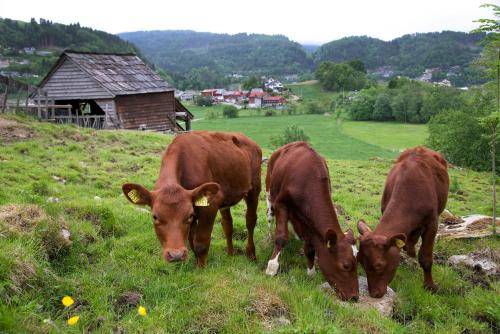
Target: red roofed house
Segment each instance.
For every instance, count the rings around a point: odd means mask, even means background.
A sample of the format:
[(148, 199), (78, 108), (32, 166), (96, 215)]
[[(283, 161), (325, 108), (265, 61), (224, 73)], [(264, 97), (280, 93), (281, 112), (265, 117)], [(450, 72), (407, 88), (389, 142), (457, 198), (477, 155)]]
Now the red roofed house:
[(286, 100), (281, 96), (273, 96), (267, 95), (263, 97), (262, 102), (262, 106), (265, 107), (276, 107), (281, 106), (286, 103)]

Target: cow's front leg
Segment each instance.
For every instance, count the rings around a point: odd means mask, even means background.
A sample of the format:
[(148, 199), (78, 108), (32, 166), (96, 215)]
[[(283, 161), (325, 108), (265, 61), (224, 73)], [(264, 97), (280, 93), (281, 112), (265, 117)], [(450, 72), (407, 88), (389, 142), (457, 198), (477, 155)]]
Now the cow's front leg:
[(211, 235), (217, 211), (217, 208), (206, 207), (199, 210), (198, 217), (198, 223), (193, 233), (193, 240), (192, 245), (196, 258), (198, 267), (205, 267), (207, 262), (208, 253), (210, 245), (211, 239)]
[(271, 258), (268, 262), (268, 265), (266, 271), (266, 275), (273, 276), (277, 274), (279, 267), (279, 263), (278, 261), (280, 253), (282, 249), (288, 242), (288, 212), (286, 206), (275, 206), (276, 224), (275, 236), (274, 249)]
[(437, 222), (438, 218), (436, 217), (427, 225), (423, 233), (422, 238), (422, 244), (419, 251), (419, 256), (418, 260), (424, 272), (424, 288), (432, 292), (437, 292), (438, 288), (435, 284), (433, 280), (432, 274), (433, 254), (433, 250), (435, 238), (437, 231)]
[(220, 210), (221, 218), (221, 222), (226, 239), (227, 247), (227, 253), (232, 256), (234, 253), (234, 249), (232, 240), (233, 232), (233, 222), (231, 214), (230, 208), (225, 208)]
[(304, 253), (306, 257), (307, 261), (307, 274), (310, 275), (314, 275), (315, 273), (315, 266), (314, 268), (315, 260), (315, 250), (312, 241), (308, 239), (306, 239), (304, 245)]

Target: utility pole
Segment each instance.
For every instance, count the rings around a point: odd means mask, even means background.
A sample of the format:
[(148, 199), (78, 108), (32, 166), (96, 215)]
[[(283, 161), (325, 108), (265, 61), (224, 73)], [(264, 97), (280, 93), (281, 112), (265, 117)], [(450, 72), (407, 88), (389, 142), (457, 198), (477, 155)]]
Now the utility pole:
[(500, 49), (497, 49), (498, 54), (497, 63), (497, 113), (494, 126), (492, 140), (492, 166), (493, 200), (492, 198), (493, 214), (492, 220), (493, 228), (493, 235), (496, 235), (496, 135), (498, 124), (498, 120), (500, 109)]

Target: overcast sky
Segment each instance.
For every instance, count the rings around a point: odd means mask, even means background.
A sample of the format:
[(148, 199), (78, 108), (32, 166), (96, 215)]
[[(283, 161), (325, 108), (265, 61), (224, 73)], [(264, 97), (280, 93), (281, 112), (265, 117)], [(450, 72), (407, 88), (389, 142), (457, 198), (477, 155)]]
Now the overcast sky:
[(82, 25), (113, 33), (143, 30), (160, 30), (183, 29), (233, 34), (240, 32), (274, 34), (282, 34), (297, 42), (318, 44), (348, 36), (363, 35), (389, 40), (408, 33), (440, 31), (444, 30), (469, 31), (478, 25), (472, 21), (491, 16), (491, 9), (478, 8), (481, 4), (486, 2), (499, 4), (500, 0), (372, 0), (365, 1), (347, 0), (328, 0), (285, 1), (279, 0), (215, 0), (211, 1), (177, 0), (142, 0), (138, 1), (92, 0), (80, 1), (62, 0), (0, 0), (0, 17), (29, 21), (33, 16), (37, 21), (40, 17), (65, 24), (78, 22)]

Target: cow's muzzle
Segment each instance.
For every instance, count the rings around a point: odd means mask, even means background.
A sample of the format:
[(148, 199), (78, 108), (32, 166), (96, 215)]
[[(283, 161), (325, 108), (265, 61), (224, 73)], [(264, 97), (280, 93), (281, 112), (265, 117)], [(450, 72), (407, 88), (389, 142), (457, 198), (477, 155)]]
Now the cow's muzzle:
[(187, 249), (166, 249), (164, 253), (164, 258), (165, 258), (167, 262), (177, 262), (186, 260), (187, 256)]

